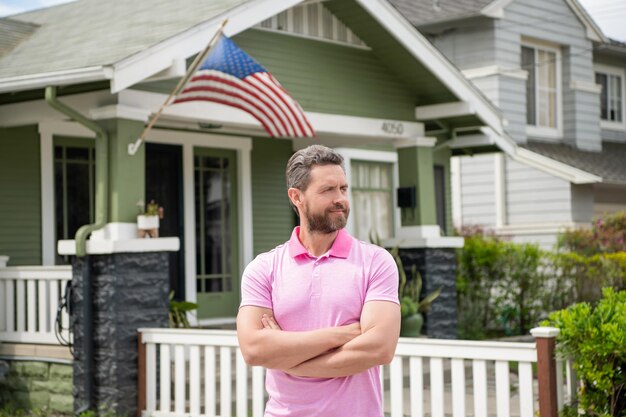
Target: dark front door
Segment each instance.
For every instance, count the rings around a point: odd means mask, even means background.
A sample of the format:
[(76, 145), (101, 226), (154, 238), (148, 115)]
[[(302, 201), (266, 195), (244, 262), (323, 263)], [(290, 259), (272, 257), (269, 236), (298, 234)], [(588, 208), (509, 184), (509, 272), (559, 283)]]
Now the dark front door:
[(174, 293), (177, 300), (185, 300), (185, 280), (183, 255), (184, 251), (183, 187), (182, 172), (182, 146), (172, 145), (146, 143), (145, 167), (146, 171), (145, 198), (146, 203), (153, 200), (164, 208), (164, 217), (160, 222), (159, 237), (179, 237), (181, 247), (179, 252), (170, 252), (170, 268), (169, 272), (170, 282), (170, 288)]

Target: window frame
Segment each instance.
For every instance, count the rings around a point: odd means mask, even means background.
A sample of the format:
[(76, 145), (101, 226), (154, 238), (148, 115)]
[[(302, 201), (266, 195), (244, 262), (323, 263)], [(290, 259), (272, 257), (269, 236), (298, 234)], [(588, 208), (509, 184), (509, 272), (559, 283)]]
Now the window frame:
[[(555, 54), (555, 78), (556, 92), (555, 109), (556, 127), (551, 127), (526, 124), (526, 132), (528, 136), (535, 137), (559, 139), (563, 137), (563, 110), (562, 97), (563, 93), (562, 78), (562, 54), (558, 45), (535, 40), (523, 39), (520, 46), (520, 66), (521, 68), (522, 50), (523, 47), (533, 49), (535, 54), (535, 62), (537, 62), (537, 51), (540, 50)], [(535, 72), (535, 104), (536, 120), (538, 120), (538, 82), (537, 84), (538, 77)], [(528, 72), (529, 70), (522, 68)], [(536, 71), (536, 66), (533, 70)]]
[[(617, 130), (626, 130), (626, 88), (625, 84), (626, 80), (626, 70), (623, 68), (607, 65), (594, 63), (593, 67), (594, 75), (594, 83), (596, 74), (600, 73), (600, 74), (617, 76), (621, 78), (621, 116), (622, 121), (618, 122), (602, 119), (601, 112), (599, 118), (600, 122), (600, 126), (602, 129)], [(601, 97), (601, 92), (600, 94), (599, 101)], [(596, 85), (600, 86), (602, 85), (598, 84)]]
[[(378, 151), (341, 147), (333, 149), (343, 156), (346, 175), (348, 183), (348, 197), (353, 209), (353, 205), (352, 186), (353, 182), (351, 165), (353, 160), (359, 162), (387, 163), (392, 165), (392, 232), (391, 238), (398, 236), (398, 232), (400, 225), (400, 210), (397, 206), (397, 199), (396, 190), (399, 184), (398, 169), (398, 157), (396, 151)], [(348, 217), (346, 228), (352, 236), (354, 233), (354, 215)]]

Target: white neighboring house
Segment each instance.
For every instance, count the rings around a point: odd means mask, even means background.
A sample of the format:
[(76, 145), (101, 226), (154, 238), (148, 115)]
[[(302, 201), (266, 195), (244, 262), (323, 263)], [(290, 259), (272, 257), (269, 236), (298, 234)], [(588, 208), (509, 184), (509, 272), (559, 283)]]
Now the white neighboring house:
[(460, 143), (485, 143), (485, 153), (461, 154), (451, 160), (454, 226), (479, 224), (518, 242), (536, 242), (548, 249), (555, 243), (558, 232), (568, 228), (588, 226), (597, 216), (626, 209), (626, 122), (625, 105), (626, 44), (608, 39), (576, 0), (392, 0), (393, 4), (498, 107), (506, 121), (505, 135), (515, 140), (515, 149), (504, 154), (487, 146), (493, 133), (483, 128), (481, 132), (463, 130), (449, 131), (445, 119), (434, 125), (430, 134), (451, 134)]

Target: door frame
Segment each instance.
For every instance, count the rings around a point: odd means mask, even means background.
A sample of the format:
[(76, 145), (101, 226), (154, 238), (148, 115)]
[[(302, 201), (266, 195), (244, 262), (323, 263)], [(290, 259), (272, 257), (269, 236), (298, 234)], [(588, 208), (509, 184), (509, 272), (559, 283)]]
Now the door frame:
[[(196, 274), (195, 225), (196, 221), (194, 206), (194, 147), (236, 150), (237, 154), (237, 189), (239, 206), (238, 215), (238, 234), (237, 238), (239, 259), (239, 277), (244, 268), (253, 258), (252, 198), (251, 181), (251, 161), (252, 139), (248, 137), (229, 136), (223, 135), (180, 131), (155, 128), (151, 130), (146, 139), (149, 142), (168, 144), (181, 145), (183, 154), (183, 188), (185, 240), (184, 244), (185, 250), (184, 256), (185, 268), (185, 300), (193, 302), (197, 302), (196, 284), (195, 286)], [(190, 323), (194, 325), (203, 324), (203, 320), (197, 320), (195, 316), (190, 316)], [(234, 284), (240, 285), (240, 279)], [(207, 319), (208, 323), (215, 319)]]

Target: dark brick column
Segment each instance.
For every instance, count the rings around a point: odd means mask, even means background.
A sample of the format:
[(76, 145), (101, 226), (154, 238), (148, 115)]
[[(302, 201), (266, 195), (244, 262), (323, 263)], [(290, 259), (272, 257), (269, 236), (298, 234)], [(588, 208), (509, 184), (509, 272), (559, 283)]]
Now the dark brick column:
[(432, 304), (429, 312), (425, 316), (424, 333), (429, 336), (435, 338), (455, 339), (457, 335), (456, 275), (456, 253), (454, 248), (402, 248), (399, 252), (408, 278), (412, 265), (416, 265), (422, 277), (423, 282), (422, 297), (442, 286), (442, 291), (440, 295)]
[(141, 253), (116, 253), (104, 255), (91, 255), (85, 258), (73, 258), (73, 282), (71, 322), (73, 327), (75, 358), (74, 365), (74, 403), (75, 411), (81, 410), (87, 402), (86, 391), (85, 355), (82, 351), (86, 324), (82, 314), (83, 270), (86, 258), (89, 266), (92, 285), (94, 352), (94, 390), (95, 406), (119, 415), (130, 415), (136, 412), (137, 398), (137, 329), (141, 327), (168, 327), (169, 257), (168, 252), (145, 252)]

